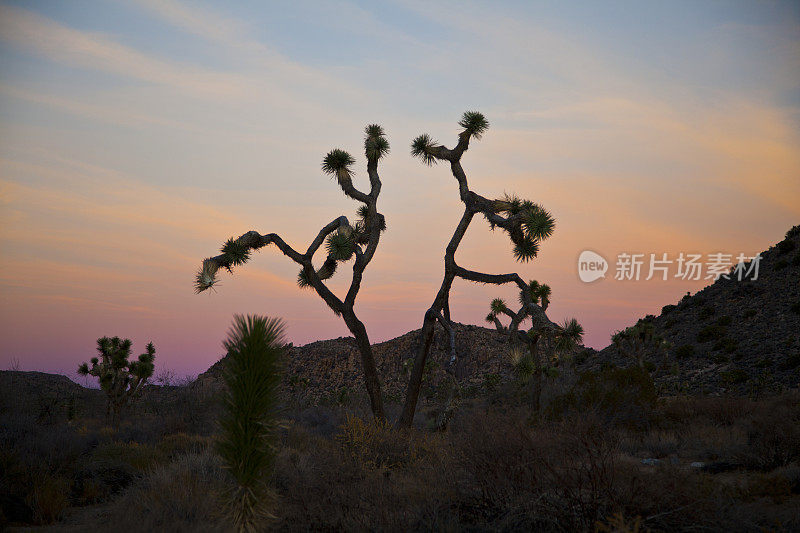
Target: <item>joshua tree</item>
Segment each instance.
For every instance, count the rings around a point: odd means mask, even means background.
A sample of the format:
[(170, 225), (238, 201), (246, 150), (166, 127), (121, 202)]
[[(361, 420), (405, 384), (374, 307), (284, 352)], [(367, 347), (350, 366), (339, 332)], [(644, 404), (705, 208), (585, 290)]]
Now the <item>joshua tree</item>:
[(526, 332), (518, 331), (512, 332), (500, 322), (499, 315), (507, 315), (513, 321), (521, 323), (529, 316), (526, 310), (526, 294), (532, 303), (540, 305), (544, 312), (549, 305), (551, 294), (550, 286), (531, 280), (525, 289), (521, 290), (519, 298), (520, 309), (516, 312), (508, 308), (503, 299), (495, 298), (490, 305), (490, 312), (486, 320), (494, 324), (498, 331), (509, 333), (510, 348), (512, 363), (518, 376), (525, 381), (534, 379), (533, 403), (535, 409), (539, 409), (543, 377), (560, 358), (574, 352), (582, 341), (584, 329), (574, 318), (565, 320), (563, 324), (536, 323)]
[(278, 319), (255, 316), (244, 317), (237, 314), (224, 346), (228, 352), (224, 364), (223, 378), (227, 386), (223, 399), (223, 411), (219, 419), (221, 434), (216, 446), (235, 483), (228, 495), (226, 509), (237, 531), (259, 531), (263, 526), (263, 520), (271, 515), (270, 504), (274, 501), (265, 482), (274, 463), (278, 425), (278, 391), (282, 361), (284, 354), (283, 323)]
[(419, 346), (409, 381), (405, 403), (398, 425), (407, 427), (412, 424), (418, 398), (425, 363), (430, 353), (436, 321), (440, 323), (450, 336), (450, 360), (447, 368), (451, 368), (457, 359), (449, 306), (449, 294), (454, 278), (459, 278), (479, 283), (499, 284), (516, 283), (521, 292), (523, 313), (512, 320), (507, 329), (512, 336), (516, 335), (521, 320), (530, 316), (535, 328), (558, 328), (547, 318), (542, 308), (531, 299), (528, 286), (518, 274), (489, 274), (469, 270), (456, 263), (455, 254), (474, 216), (480, 214), (484, 216), (492, 229), (499, 228), (507, 233), (513, 243), (513, 255), (517, 261), (526, 262), (537, 256), (540, 242), (552, 234), (555, 224), (554, 218), (541, 206), (528, 200), (522, 200), (514, 196), (491, 200), (477, 194), (469, 189), (465, 172), (461, 164), (461, 159), (472, 138), (479, 139), (488, 128), (489, 123), (481, 113), (469, 111), (464, 113), (459, 125), (462, 129), (455, 148), (449, 149), (439, 144), (426, 133), (413, 139), (411, 154), (429, 166), (441, 161), (449, 163), (451, 171), (458, 184), (460, 198), (465, 207), (464, 212), (446, 248), (443, 281), (431, 307), (425, 313)]
[(98, 378), (101, 389), (107, 394), (107, 414), (114, 428), (118, 428), (120, 415), (125, 407), (129, 405), (140, 396), (142, 390), (154, 371), (155, 350), (152, 342), (147, 344), (145, 353), (139, 355), (136, 361), (129, 361), (132, 342), (128, 339), (103, 337), (97, 340), (97, 349), (100, 357), (94, 357), (90, 359), (91, 367), (85, 362), (79, 366), (78, 373), (83, 376), (90, 375)]
[[(301, 288), (312, 287), (337, 316), (341, 316), (355, 339), (361, 354), (365, 383), (374, 416), (380, 419), (384, 418), (380, 384), (370, 343), (365, 326), (355, 314), (354, 307), (364, 271), (372, 259), (379, 243), (380, 235), (386, 228), (384, 216), (378, 212), (376, 206), (381, 187), (378, 171), (378, 161), (389, 152), (389, 144), (381, 126), (374, 124), (366, 127), (364, 145), (371, 191), (367, 195), (355, 187), (352, 180), (354, 159), (345, 150), (335, 149), (327, 154), (322, 163), (322, 170), (335, 178), (345, 195), (362, 204), (359, 208), (357, 221), (352, 226), (346, 216), (340, 216), (322, 228), (303, 254), (298, 252), (275, 233), (261, 234), (252, 230), (235, 239), (231, 238), (222, 246), (220, 255), (205, 259), (196, 277), (195, 287), (198, 293), (213, 287), (217, 282), (217, 272), (221, 267), (231, 272), (233, 268), (249, 261), (251, 251), (272, 244), (301, 267), (297, 283)], [(339, 263), (354, 258), (352, 281), (344, 299), (337, 297), (323, 282), (333, 276)], [(328, 255), (319, 268), (315, 268), (312, 262), (314, 255), (324, 243)]]
[(631, 359), (640, 367), (644, 367), (644, 360), (645, 352), (649, 351), (655, 354), (665, 351), (669, 346), (669, 343), (665, 341), (663, 337), (656, 333), (652, 320), (654, 317), (649, 314), (646, 318), (638, 320), (636, 324), (618, 332), (612, 335), (612, 343), (618, 349), (619, 353)]

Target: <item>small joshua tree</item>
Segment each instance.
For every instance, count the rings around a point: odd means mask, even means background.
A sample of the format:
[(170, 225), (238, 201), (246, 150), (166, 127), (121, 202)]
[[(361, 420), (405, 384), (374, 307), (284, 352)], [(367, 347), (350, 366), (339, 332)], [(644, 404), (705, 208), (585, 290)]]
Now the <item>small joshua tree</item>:
[(449, 294), (453, 281), (458, 278), (479, 283), (499, 284), (514, 283), (521, 289), (523, 313), (512, 320), (507, 329), (510, 335), (516, 336), (521, 320), (529, 316), (537, 328), (554, 328), (559, 327), (547, 318), (542, 307), (532, 301), (527, 285), (518, 274), (489, 274), (469, 270), (456, 263), (455, 254), (474, 216), (480, 214), (489, 222), (491, 229), (499, 228), (507, 233), (513, 245), (512, 254), (518, 262), (527, 262), (537, 256), (541, 241), (551, 236), (555, 226), (555, 219), (539, 204), (512, 196), (492, 200), (479, 195), (469, 189), (466, 174), (461, 164), (461, 158), (468, 148), (471, 139), (480, 139), (490, 125), (481, 113), (469, 111), (464, 113), (459, 125), (462, 129), (455, 148), (449, 149), (439, 144), (427, 134), (420, 135), (412, 141), (411, 154), (430, 166), (440, 161), (449, 163), (451, 171), (458, 184), (460, 198), (464, 206), (464, 212), (445, 251), (443, 281), (431, 307), (425, 313), (419, 347), (409, 381), (405, 402), (398, 426), (410, 426), (413, 421), (425, 364), (431, 349), (435, 325), (438, 320), (450, 336), (450, 358), (448, 369), (452, 368), (457, 359), (449, 306)]
[(224, 364), (223, 377), (226, 387), (223, 398), (223, 411), (219, 420), (221, 433), (217, 448), (235, 483), (226, 499), (226, 513), (238, 531), (260, 531), (266, 519), (271, 516), (270, 507), (273, 499), (266, 482), (275, 460), (278, 423), (278, 389), (281, 377), (281, 367), (284, 354), (283, 323), (278, 319), (255, 316), (244, 317), (237, 314), (224, 346), (228, 352)]
[[(213, 287), (217, 282), (217, 272), (222, 268), (230, 272), (233, 268), (244, 264), (249, 260), (251, 251), (272, 244), (301, 267), (298, 277), (298, 285), (302, 288), (313, 288), (337, 316), (341, 316), (357, 343), (360, 352), (365, 383), (374, 416), (383, 420), (384, 414), (380, 384), (372, 350), (365, 326), (355, 314), (354, 307), (364, 272), (376, 252), (381, 234), (386, 228), (385, 217), (377, 211), (377, 200), (381, 190), (381, 182), (378, 172), (378, 161), (389, 152), (389, 144), (381, 126), (373, 124), (366, 127), (364, 145), (371, 191), (367, 194), (355, 188), (352, 180), (354, 159), (345, 150), (335, 149), (327, 154), (322, 163), (322, 170), (335, 178), (345, 195), (360, 203), (357, 221), (352, 226), (346, 216), (340, 216), (322, 228), (303, 254), (298, 252), (275, 233), (261, 234), (252, 230), (235, 239), (231, 238), (222, 246), (220, 255), (205, 259), (196, 277), (195, 288), (198, 293)], [(324, 281), (334, 276), (339, 264), (354, 258), (352, 280), (345, 297), (341, 299), (328, 288)], [(320, 267), (316, 269), (312, 262), (315, 254), (324, 243), (328, 254)]]
[(90, 362), (81, 364), (78, 369), (78, 374), (85, 376), (90, 375), (98, 378), (101, 389), (107, 394), (107, 414), (114, 428), (118, 428), (120, 416), (125, 408), (140, 396), (142, 390), (154, 371), (155, 350), (152, 342), (147, 344), (145, 353), (139, 355), (137, 361), (129, 361), (132, 342), (128, 339), (103, 337), (97, 340), (99, 357), (93, 357)]
[(612, 344), (618, 349), (619, 353), (631, 359), (640, 367), (644, 368), (644, 357), (646, 352), (650, 352), (653, 354), (664, 353), (669, 346), (669, 344), (661, 335), (657, 334), (652, 321), (652, 315), (648, 315), (648, 317), (638, 320), (636, 324), (625, 329), (617, 332), (612, 335)]
[(543, 376), (547, 375), (554, 370), (560, 359), (575, 352), (581, 344), (584, 331), (582, 326), (573, 318), (565, 320), (563, 324), (535, 323), (527, 332), (519, 331), (513, 333), (500, 322), (499, 316), (504, 315), (510, 318), (512, 323), (516, 321), (522, 323), (528, 316), (526, 309), (526, 300), (539, 305), (545, 312), (550, 302), (551, 288), (532, 279), (519, 295), (520, 309), (516, 312), (510, 309), (502, 299), (496, 298), (490, 303), (490, 312), (486, 320), (494, 324), (498, 331), (509, 333), (510, 349), (515, 372), (524, 381), (534, 380), (533, 399), (534, 408), (538, 410), (540, 406)]

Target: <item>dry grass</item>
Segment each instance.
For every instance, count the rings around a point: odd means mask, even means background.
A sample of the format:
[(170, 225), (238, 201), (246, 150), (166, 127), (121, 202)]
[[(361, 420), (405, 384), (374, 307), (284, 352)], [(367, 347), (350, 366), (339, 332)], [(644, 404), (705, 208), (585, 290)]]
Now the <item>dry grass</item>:
[[(447, 432), (402, 431), (341, 409), (316, 409), (294, 414), (287, 423), (270, 485), (278, 497), (276, 530), (406, 531), (410, 530), (531, 531), (800, 531), (800, 396), (794, 393), (756, 402), (737, 398), (673, 398), (636, 406), (624, 416), (608, 415), (617, 399), (593, 381), (586, 392), (572, 390), (574, 397), (549, 416), (534, 416), (529, 409), (508, 398), (490, 405), (480, 400), (464, 402)], [(228, 481), (213, 451), (211, 436), (183, 431), (172, 433), (147, 427), (149, 417), (131, 421), (116, 434), (92, 419), (41, 427), (33, 418), (5, 413), (0, 428), (0, 500), (8, 522), (10, 509), (18, 522), (46, 524), (60, 520), (66, 508), (102, 502), (109, 508), (103, 522), (82, 524), (88, 528), (133, 531), (225, 531), (218, 516), (219, 498)], [(643, 466), (643, 458), (660, 458), (660, 466)], [(691, 468), (693, 461), (703, 461), (709, 468)]]

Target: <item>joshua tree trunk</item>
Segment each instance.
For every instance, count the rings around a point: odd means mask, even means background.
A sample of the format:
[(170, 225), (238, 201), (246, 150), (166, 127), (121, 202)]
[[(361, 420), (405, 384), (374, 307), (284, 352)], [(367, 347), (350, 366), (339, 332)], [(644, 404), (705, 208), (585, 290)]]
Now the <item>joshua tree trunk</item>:
[(343, 318), (350, 331), (353, 335), (355, 339), (361, 355), (363, 373), (365, 384), (370, 401), (371, 408), (374, 416), (380, 419), (384, 419), (385, 415), (382, 400), (380, 381), (377, 372), (372, 349), (366, 329), (362, 322), (355, 315), (351, 309), (343, 314)]

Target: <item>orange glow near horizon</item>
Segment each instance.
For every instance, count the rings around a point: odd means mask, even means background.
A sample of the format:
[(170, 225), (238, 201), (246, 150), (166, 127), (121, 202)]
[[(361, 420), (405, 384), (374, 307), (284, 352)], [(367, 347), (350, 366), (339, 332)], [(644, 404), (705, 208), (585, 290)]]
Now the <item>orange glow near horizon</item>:
[[(154, 341), (157, 368), (197, 375), (217, 360), (234, 312), (283, 316), (295, 345), (349, 334), (316, 294), (296, 288), (298, 267), (273, 247), (263, 249), (232, 276), (223, 273), (217, 291), (196, 295), (191, 282), (203, 258), (215, 254), (224, 240), (251, 230), (276, 233), (303, 250), (323, 225), (343, 213), (352, 219), (356, 208), (318, 168), (326, 151), (339, 146), (358, 156), (356, 185), (366, 182), (361, 144), (364, 124), (382, 123), (393, 149), (380, 168), (383, 185), (379, 206), (389, 225), (364, 279), (356, 308), (375, 343), (417, 329), (441, 282), (443, 249), (462, 213), (455, 181), (445, 165), (424, 166), (408, 155), (409, 142), (424, 131), (447, 146), (455, 143), (459, 116), (466, 109), (482, 110), (492, 125), (481, 140), (474, 141), (462, 160), (472, 189), (488, 198), (513, 193), (544, 205), (557, 219), (556, 230), (532, 263), (514, 263), (508, 238), (476, 217), (456, 257), (464, 267), (487, 272), (516, 272), (552, 286), (551, 319), (575, 317), (584, 325), (586, 345), (602, 349), (614, 332), (711, 281), (616, 281), (612, 266), (620, 253), (722, 253), (754, 255), (777, 243), (800, 218), (800, 27), (795, 10), (781, 3), (749, 25), (750, 10), (724, 14), (698, 6), (696, 27), (674, 16), (642, 46), (641, 37), (555, 11), (542, 18), (515, 6), (490, 12), (475, 4), (451, 18), (448, 10), (399, 1), (398, 13), (358, 11), (380, 27), (378, 36), (352, 20), (339, 21), (355, 45), (323, 38), (310, 50), (301, 39), (327, 16), (323, 9), (293, 36), (272, 25), (267, 36), (256, 31), (264, 13), (232, 12), (225, 5), (200, 9), (173, 0), (168, 7), (143, 0), (121, 7), (126, 16), (111, 17), (106, 6), (87, 22), (66, 7), (0, 5), (0, 295), (0, 366), (73, 374), (79, 363), (92, 356), (98, 336), (131, 337), (137, 354)], [(517, 301), (513, 287), (489, 287), (457, 281), (450, 297), (454, 321), (482, 324), (493, 296)], [(577, 257), (586, 248), (601, 253), (612, 265), (606, 279), (588, 284), (577, 279)], [(341, 295), (349, 279), (345, 265), (329, 285)], [(338, 42), (353, 58), (330, 57)], [(666, 35), (693, 31), (679, 46)], [(141, 40), (152, 31), (158, 47)], [(623, 54), (616, 39), (628, 40)]]

